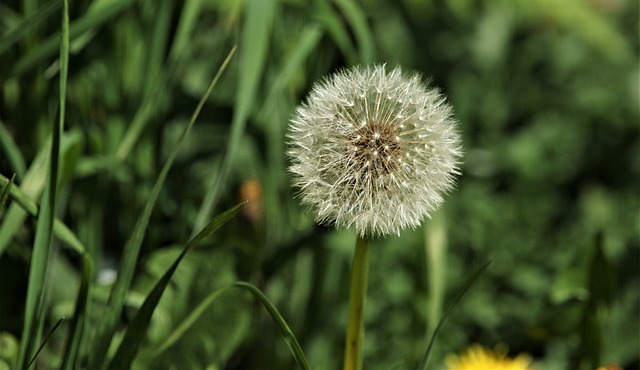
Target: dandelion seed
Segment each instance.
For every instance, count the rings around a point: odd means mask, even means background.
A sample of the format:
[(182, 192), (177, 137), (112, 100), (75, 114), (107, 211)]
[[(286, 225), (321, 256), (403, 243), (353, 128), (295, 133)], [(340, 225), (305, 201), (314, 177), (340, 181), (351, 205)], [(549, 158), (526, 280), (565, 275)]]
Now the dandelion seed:
[(388, 73), (384, 65), (341, 71), (315, 85), (306, 101), (298, 107), (292, 119), (288, 133), (290, 165), (294, 185), (300, 189), (301, 202), (311, 208), (319, 223), (332, 223), (339, 227), (352, 228), (361, 236), (379, 236), (397, 233), (406, 227), (417, 227), (423, 219), (440, 206), (444, 194), (453, 188), (461, 155), (460, 138), (456, 131), (456, 122), (452, 115), (452, 109), (438, 91), (426, 87), (417, 75), (405, 75), (398, 67)]

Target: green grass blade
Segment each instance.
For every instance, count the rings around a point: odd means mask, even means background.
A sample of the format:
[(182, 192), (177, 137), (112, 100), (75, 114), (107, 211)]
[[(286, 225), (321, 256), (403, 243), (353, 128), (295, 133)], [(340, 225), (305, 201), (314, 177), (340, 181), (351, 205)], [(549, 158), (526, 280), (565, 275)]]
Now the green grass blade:
[[(42, 173), (46, 173), (51, 149), (49, 143), (40, 150), (35, 159), (27, 171), (20, 187), (12, 186), (10, 192), (10, 196), (19, 204), (11, 204), (8, 208), (3, 221), (0, 225), (0, 257), (4, 252), (9, 244), (22, 225), (26, 216), (25, 211), (37, 218), (38, 213), (38, 205), (31, 199), (38, 199), (45, 185), (45, 177)], [(61, 138), (60, 158), (69, 158), (73, 156), (71, 152), (78, 150), (82, 139), (81, 135), (76, 135), (67, 133)], [(56, 219), (54, 222), (54, 230), (58, 236), (68, 245), (80, 252), (84, 249), (72, 233), (68, 232), (67, 228)], [(0, 174), (0, 183), (4, 184), (9, 180)]]
[(85, 323), (85, 318), (87, 314), (88, 302), (90, 292), (89, 291), (92, 282), (93, 270), (92, 262), (88, 254), (83, 254), (83, 271), (81, 284), (76, 304), (74, 315), (70, 324), (69, 332), (62, 364), (60, 368), (64, 370), (69, 369), (76, 369), (79, 349), (82, 340)]
[(145, 95), (152, 91), (157, 77), (161, 72), (169, 36), (169, 32), (171, 29), (171, 23), (174, 10), (174, 1), (169, 0), (156, 1), (155, 9), (157, 9), (154, 25), (149, 42), (149, 48), (145, 67)]
[(39, 354), (45, 346), (48, 341), (56, 330), (65, 319), (63, 315), (56, 323), (49, 332), (48, 334), (42, 342), (37, 350), (29, 362), (26, 368), (30, 368), (37, 358)]
[[(50, 145), (48, 144), (39, 151), (30, 167), (27, 171), (20, 185), (21, 192), (28, 198), (40, 198), (45, 182), (45, 177), (41, 174), (46, 173), (50, 154)], [(22, 210), (16, 204), (11, 204), (6, 213), (3, 221), (0, 225), (0, 256), (3, 254), (15, 234), (19, 229), (23, 222), (26, 216)], [(12, 185), (11, 190), (11, 196), (17, 187)]]
[(54, 233), (63, 243), (65, 245), (69, 247), (74, 251), (80, 254), (86, 253), (86, 249), (84, 245), (68, 227), (57, 218), (54, 221), (53, 229)]
[(130, 368), (131, 364), (137, 353), (139, 347), (142, 341), (146, 336), (147, 329), (154, 311), (158, 303), (170, 281), (175, 271), (186, 254), (190, 250), (218, 229), (227, 222), (246, 204), (243, 202), (228, 210), (217, 217), (212, 221), (185, 246), (181, 253), (163, 275), (146, 298), (141, 307), (132, 321), (129, 325), (124, 337), (114, 357), (109, 366), (110, 369), (121, 369)]
[(7, 29), (12, 29), (17, 27), (23, 22), (23, 17), (19, 14), (12, 8), (7, 5), (0, 3), (0, 28)]
[(237, 282), (232, 285), (247, 290), (257, 298), (268, 312), (276, 324), (277, 324), (285, 338), (285, 340), (291, 351), (299, 367), (303, 369), (310, 369), (309, 365), (298, 341), (289, 326), (275, 306), (269, 300), (258, 288), (251, 284), (244, 282)]
[(375, 54), (375, 46), (371, 32), (367, 24), (366, 17), (358, 5), (353, 0), (336, 0), (335, 3), (341, 10), (347, 20), (351, 25), (360, 50), (360, 62), (367, 64), (374, 62)]
[(144, 129), (144, 128), (158, 107), (158, 102), (157, 102), (159, 95), (162, 90), (162, 84), (158, 81), (158, 86), (154, 88), (152, 93), (147, 96), (134, 116), (132, 122), (118, 148), (115, 155), (118, 161), (121, 161), (128, 157), (130, 153)]
[(11, 177), (10, 181), (3, 185), (2, 192), (0, 192), (0, 215), (1, 217), (5, 205), (10, 193), (10, 189), (12, 186), (14, 182), (16, 176), (15, 172)]
[(432, 335), (426, 350), (423, 355), (420, 362), (418, 369), (425, 369), (430, 354), (433, 346), (437, 337), (443, 326), (446, 320), (453, 310), (457, 304), (484, 271), (487, 267), (491, 264), (492, 260), (489, 260), (479, 267), (476, 271), (466, 282), (452, 303), (442, 317), (439, 322)]
[(201, 231), (187, 244), (186, 249), (187, 250), (191, 249), (200, 243), (232, 218), (246, 203), (246, 201), (244, 201), (224, 212), (217, 217), (212, 221)]
[[(263, 104), (261, 114), (266, 114), (274, 124), (267, 124), (264, 128), (266, 141), (269, 143), (266, 155), (266, 161), (269, 165), (267, 171), (275, 173), (286, 173), (286, 165), (285, 158), (281, 155), (286, 151), (283, 137), (287, 126), (280, 123), (287, 121), (290, 107), (284, 108), (282, 103), (290, 99), (290, 89), (295, 76), (305, 69), (305, 65), (312, 52), (316, 50), (324, 34), (323, 28), (319, 24), (315, 23), (304, 27), (290, 52), (283, 57), (285, 61), (275, 75), (274, 82), (270, 84), (269, 89), (266, 95), (266, 100)], [(280, 200), (268, 198), (265, 204), (266, 218), (278, 217), (271, 213), (277, 210)], [(280, 186), (278, 177), (270, 176), (263, 184), (265, 192), (273, 191)], [(275, 206), (268, 205), (273, 201)]]
[(182, 12), (177, 26), (169, 55), (169, 59), (172, 64), (184, 55), (183, 52), (191, 40), (193, 29), (197, 24), (197, 19), (202, 11), (203, 5), (205, 5), (203, 0), (192, 0), (183, 2)]
[(89, 366), (95, 368), (103, 363), (110, 343), (117, 327), (117, 322), (122, 310), (125, 298), (133, 277), (133, 274), (147, 226), (153, 209), (165, 179), (175, 159), (182, 144), (189, 133), (222, 73), (228, 64), (236, 49), (235, 46), (230, 52), (206, 91), (195, 110), (188, 125), (174, 146), (158, 177), (143, 211), (137, 221), (131, 236), (125, 245), (116, 281), (112, 289), (107, 307), (104, 313), (103, 318), (97, 329), (96, 338), (97, 342), (92, 351), (92, 357)]
[(112, 155), (86, 155), (80, 158), (74, 171), (74, 179), (83, 178), (96, 175), (101, 172), (107, 172), (116, 173), (119, 171), (122, 173), (126, 173), (130, 170), (126, 165), (119, 161)]
[(246, 18), (242, 33), (238, 77), (238, 88), (236, 98), (236, 104), (231, 127), (229, 142), (221, 168), (217, 175), (217, 179), (207, 195), (198, 214), (194, 227), (193, 234), (204, 226), (205, 222), (210, 219), (218, 201), (235, 156), (241, 141), (247, 119), (255, 102), (255, 97), (265, 64), (276, 5), (274, 0), (248, 0), (246, 6)]
[(26, 19), (17, 27), (8, 32), (0, 38), (0, 54), (1, 54), (17, 41), (28, 31), (37, 24), (46, 19), (59, 9), (62, 4), (62, 0), (51, 0), (40, 7), (37, 12), (30, 17)]
[(0, 119), (0, 146), (5, 153), (8, 161), (11, 167), (16, 174), (18, 179), (20, 180), (24, 179), (26, 168), (25, 161), (18, 147), (12, 139), (11, 136), (2, 121)]
[[(135, 115), (131, 124), (128, 128), (116, 152), (115, 158), (119, 163), (128, 157), (152, 117), (160, 109), (161, 96), (166, 90), (166, 78), (173, 73), (178, 62), (176, 50), (177, 44), (182, 45), (191, 38), (189, 32), (194, 27), (200, 3), (189, 1), (184, 4), (183, 13), (176, 34), (167, 65), (162, 69), (162, 57), (166, 52), (165, 48), (167, 36), (166, 31), (170, 28), (167, 24), (162, 27), (159, 23), (155, 29), (151, 53), (157, 57), (149, 59), (155, 63), (147, 71), (145, 94), (143, 102)], [(172, 12), (172, 2), (164, 1), (159, 17), (166, 23), (171, 20)], [(186, 26), (184, 21), (192, 22)], [(192, 9), (195, 3), (197, 9)]]
[(251, 284), (244, 282), (237, 282), (230, 285), (217, 289), (204, 299), (174, 331), (170, 334), (162, 345), (154, 352), (153, 357), (157, 356), (180, 339), (184, 334), (214, 302), (219, 296), (230, 288), (235, 287), (243, 289), (248, 291), (261, 302), (281, 331), (287, 344), (300, 368), (305, 369), (311, 369), (297, 339), (284, 319), (278, 310), (258, 288)]
[(316, 2), (317, 14), (319, 19), (324, 25), (327, 31), (340, 50), (340, 51), (345, 57), (349, 65), (354, 65), (359, 61), (355, 52), (355, 48), (351, 41), (349, 34), (341, 19), (334, 11), (328, 0), (320, 0)]
[(24, 368), (28, 358), (34, 357), (34, 347), (41, 336), (40, 329), (44, 321), (46, 288), (45, 284), (49, 264), (50, 250), (53, 232), (53, 223), (55, 216), (57, 192), (58, 169), (60, 158), (60, 144), (65, 118), (65, 110), (68, 70), (69, 42), (69, 31), (68, 2), (65, 0), (62, 15), (62, 39), (60, 45), (59, 105), (56, 119), (52, 123), (52, 139), (50, 164), (42, 202), (42, 208), (38, 215), (34, 244), (30, 268), (26, 299), (25, 322), (23, 327), (17, 367)]
[(223, 292), (232, 287), (232, 284), (218, 289), (213, 292), (200, 303), (196, 307), (167, 338), (157, 350), (153, 353), (152, 357), (156, 357), (178, 341), (186, 332), (190, 328), (191, 328), (200, 317)]
[(161, 1), (158, 6), (158, 22), (156, 22), (153, 34), (153, 38), (149, 41), (151, 46), (148, 57), (147, 62), (144, 93), (144, 98), (142, 103), (134, 116), (132, 123), (128, 128), (117, 150), (115, 155), (117, 162), (121, 162), (128, 157), (144, 130), (146, 126), (161, 107), (162, 102), (161, 98), (167, 87), (166, 80), (174, 66), (171, 62), (164, 70), (162, 66), (168, 36), (167, 32), (170, 28), (169, 24), (172, 14), (172, 1)]
[[(66, 225), (56, 218), (54, 221), (53, 230), (55, 235), (68, 247), (80, 254), (84, 254), (86, 250), (85, 246), (80, 241), (76, 236)], [(22, 210), (24, 210), (32, 216), (37, 218), (39, 212), (39, 208), (36, 202), (34, 201), (26, 194), (16, 186), (11, 186), (9, 189), (9, 194)], [(6, 186), (11, 180), (0, 174), (0, 185)]]
[[(145, 94), (142, 102), (118, 147), (115, 156), (117, 162), (121, 162), (129, 156), (152, 117), (161, 109), (162, 97), (166, 90), (168, 77), (173, 73), (176, 67), (176, 60), (170, 60), (163, 69), (161, 58), (164, 54), (163, 46), (155, 45), (156, 53), (157, 57), (154, 61), (154, 65), (153, 69), (156, 73), (148, 73), (146, 79)], [(168, 36), (158, 29), (156, 39)], [(161, 42), (154, 40), (153, 44), (161, 44)], [(165, 7), (172, 5), (165, 2)], [(167, 15), (169, 11), (165, 11), (164, 14)]]
[(425, 224), (424, 231), (425, 251), (428, 287), (428, 296), (427, 335), (430, 336), (434, 331), (437, 326), (441, 316), (445, 293), (446, 272), (447, 265), (446, 261), (447, 249), (447, 233), (446, 218), (444, 215), (445, 209), (442, 209), (433, 215), (430, 221)]
[[(116, 0), (107, 2), (110, 4), (101, 7), (95, 11), (91, 11), (74, 21), (69, 28), (69, 35), (70, 39), (74, 39), (90, 29), (98, 27), (117, 15), (126, 7), (134, 3), (134, 0)], [(15, 65), (10, 75), (18, 76), (28, 71), (46, 59), (54, 55), (59, 46), (60, 34), (55, 34), (40, 43), (31, 51), (20, 59)]]
[(317, 25), (310, 25), (303, 30), (298, 38), (297, 43), (290, 55), (287, 56), (285, 63), (275, 79), (269, 91), (268, 98), (273, 99), (272, 97), (289, 86), (294, 75), (304, 64), (313, 51), (317, 48), (320, 41), (323, 35), (323, 31), (321, 27)]

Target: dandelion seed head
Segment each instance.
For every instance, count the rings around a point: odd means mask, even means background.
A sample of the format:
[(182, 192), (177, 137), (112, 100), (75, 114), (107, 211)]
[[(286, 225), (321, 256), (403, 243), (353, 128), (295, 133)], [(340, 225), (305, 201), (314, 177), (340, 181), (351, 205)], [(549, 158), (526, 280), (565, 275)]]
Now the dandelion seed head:
[(361, 236), (379, 236), (398, 233), (401, 229), (418, 226), (424, 218), (439, 207), (443, 200), (443, 195), (453, 188), (461, 156), (460, 140), (451, 108), (437, 90), (428, 88), (417, 75), (405, 75), (398, 67), (388, 72), (384, 65), (341, 71), (316, 84), (307, 98), (295, 111), (288, 132), (288, 153), (291, 163), (289, 169), (302, 203), (309, 206), (319, 223), (334, 223), (337, 227), (352, 228)]

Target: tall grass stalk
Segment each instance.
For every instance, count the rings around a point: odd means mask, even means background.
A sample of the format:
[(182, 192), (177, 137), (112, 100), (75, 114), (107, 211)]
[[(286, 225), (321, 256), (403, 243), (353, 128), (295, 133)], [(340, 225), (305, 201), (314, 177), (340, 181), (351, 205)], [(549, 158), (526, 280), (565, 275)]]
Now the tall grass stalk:
[(364, 315), (366, 299), (369, 262), (369, 251), (371, 242), (370, 238), (358, 236), (356, 242), (356, 246), (352, 264), (352, 270), (349, 303), (347, 330), (345, 347), (344, 370), (357, 370), (362, 369), (362, 349), (364, 338)]
[(28, 362), (36, 353), (41, 337), (45, 316), (47, 278), (50, 256), (50, 249), (52, 240), (54, 219), (56, 207), (58, 171), (60, 159), (60, 144), (65, 118), (65, 108), (68, 72), (69, 44), (69, 30), (68, 1), (64, 0), (62, 16), (62, 35), (60, 47), (59, 102), (57, 117), (52, 122), (52, 134), (51, 159), (44, 191), (41, 210), (38, 216), (33, 250), (29, 274), (25, 312), (25, 321), (22, 331), (21, 342), (18, 359), (17, 368), (30, 368), (33, 364)]

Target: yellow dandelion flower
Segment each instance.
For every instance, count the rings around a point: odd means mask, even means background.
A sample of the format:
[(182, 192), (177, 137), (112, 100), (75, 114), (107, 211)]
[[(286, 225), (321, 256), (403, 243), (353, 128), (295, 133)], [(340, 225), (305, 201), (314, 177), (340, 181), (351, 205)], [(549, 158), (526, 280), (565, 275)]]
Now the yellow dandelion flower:
[(526, 370), (530, 368), (531, 360), (530, 356), (525, 354), (520, 354), (514, 358), (507, 357), (507, 351), (505, 347), (497, 347), (493, 350), (485, 348), (478, 344), (474, 344), (466, 349), (466, 351), (460, 355), (448, 355), (445, 362), (449, 370)]

